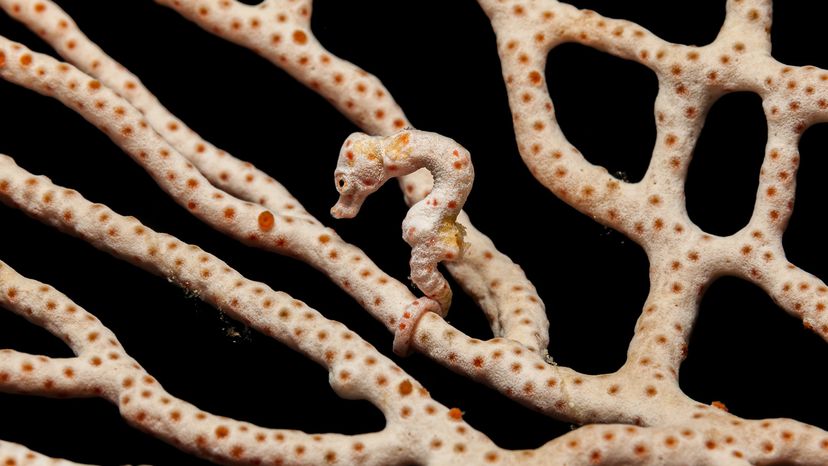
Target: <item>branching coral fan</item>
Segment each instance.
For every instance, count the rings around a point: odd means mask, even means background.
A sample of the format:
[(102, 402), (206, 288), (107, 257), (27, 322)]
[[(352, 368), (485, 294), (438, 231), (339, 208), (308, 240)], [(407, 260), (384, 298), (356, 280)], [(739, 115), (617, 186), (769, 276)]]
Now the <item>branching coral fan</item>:
[[(828, 441), (818, 379), (828, 328), (828, 286), (806, 270), (819, 252), (794, 257), (805, 247), (781, 239), (803, 201), (793, 204), (799, 165), (810, 163), (799, 138), (828, 112), (828, 74), (816, 67), (785, 65), (770, 56), (771, 2), (764, 0), (732, 0), (684, 19), (714, 21), (719, 35), (681, 40), (651, 12), (630, 23), (616, 1), (589, 11), (551, 0), (485, 0), (428, 5), (357, 5), (308, 1), (162, 0), (158, 2), (52, 2), (48, 0), (0, 0), (0, 7), (37, 35), (6, 21), (0, 40), (0, 66), (5, 118), (0, 173), (3, 227), (0, 304), (19, 318), (3, 317), (0, 374), (1, 399), (0, 460), (9, 465), (47, 463), (42, 454), (83, 462), (187, 462), (191, 456), (225, 464), (820, 464), (828, 463)], [(745, 91), (759, 96), (768, 139), (745, 161), (732, 162), (731, 140), (762, 129), (732, 118), (712, 149), (705, 135), (722, 105)], [(730, 299), (717, 317), (698, 312), (726, 274), (753, 284), (777, 304), (770, 328), (754, 327), (763, 316), (749, 298)], [(735, 393), (716, 379), (739, 373), (729, 359), (756, 338), (772, 344), (775, 357), (750, 347), (756, 376)], [(399, 178), (411, 215), (390, 186), (376, 191), (355, 220), (333, 220), (326, 214), (341, 190), (337, 216), (353, 216), (358, 198), (418, 163), (435, 171), (435, 190), (423, 170)], [(335, 175), (338, 149), (355, 129), (377, 137), (355, 136), (354, 160), (383, 160), (380, 170), (350, 172), (347, 146)], [(643, 74), (626, 77), (590, 65), (614, 54)], [(733, 212), (708, 222), (710, 209), (727, 208), (748, 188), (748, 216)], [(700, 182), (712, 203), (700, 211), (693, 200)], [(720, 156), (699, 176), (706, 149)], [(587, 58), (566, 64), (567, 54), (582, 46)], [(631, 99), (629, 105), (600, 100), (602, 94)], [(587, 118), (576, 127), (569, 101)], [(580, 80), (589, 83), (581, 96), (568, 91)], [(788, 378), (790, 368), (807, 373), (798, 383)], [(567, 433), (545, 415), (574, 425)], [(438, 261), (454, 279), (443, 283)], [(605, 275), (616, 266), (624, 278)]]

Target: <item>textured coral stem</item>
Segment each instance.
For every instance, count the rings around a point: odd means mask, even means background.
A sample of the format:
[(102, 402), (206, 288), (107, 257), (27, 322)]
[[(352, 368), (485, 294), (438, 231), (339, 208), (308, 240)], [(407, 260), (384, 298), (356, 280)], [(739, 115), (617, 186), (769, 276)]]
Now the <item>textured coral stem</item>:
[(6, 79), (58, 99), (104, 131), (113, 141), (139, 163), (174, 200), (193, 214), (218, 230), (246, 244), (297, 257), (327, 273), (335, 283), (353, 296), (371, 313), (393, 331), (402, 309), (415, 298), (404, 286), (377, 268), (361, 250), (341, 240), (331, 229), (325, 228), (314, 220), (273, 213), (256, 204), (236, 198), (212, 186), (197, 169), (149, 127), (141, 113), (126, 101), (100, 83), (71, 66), (44, 55), (32, 52), (21, 45), (0, 38), (0, 52), (5, 51), (6, 63), (0, 70), (0, 75)]
[(24, 466), (90, 466), (70, 461), (64, 459), (49, 457), (31, 450), (22, 445), (5, 441), (0, 441), (0, 461), (7, 465)]
[[(315, 38), (310, 28), (311, 1), (266, 1), (255, 7), (232, 0), (156, 0), (161, 4), (170, 7), (209, 32), (255, 51), (325, 98), (365, 132), (376, 135), (389, 135), (411, 125), (385, 86), (373, 75), (327, 51)], [(543, 303), (521, 268), (496, 248), (488, 237), (473, 226), (464, 212), (458, 218), (467, 231), (466, 240), (471, 246), (462, 259), (445, 265), (466, 291), (471, 293), (487, 314), (495, 335), (513, 338), (535, 351), (544, 351), (548, 344), (548, 323)], [(432, 178), (424, 169), (399, 179), (407, 200), (410, 206), (431, 192)], [(519, 295), (509, 292), (515, 287), (521, 290)], [(521, 316), (516, 319), (514, 311), (521, 309)], [(321, 66), (311, 66), (317, 59)], [(246, 27), (255, 23), (258, 27)]]
[[(0, 389), (22, 393), (73, 396), (101, 396), (117, 404), (127, 421), (185, 450), (221, 463), (235, 464), (256, 458), (280, 458), (288, 464), (323, 464), (331, 458), (350, 458), (372, 464), (404, 463), (418, 458), (443, 457), (497, 449), (488, 439), (451, 415), (451, 411), (438, 403), (410, 376), (339, 322), (330, 321), (304, 304), (261, 283), (249, 281), (216, 257), (165, 234), (156, 233), (133, 218), (123, 217), (100, 204), (91, 204), (74, 191), (55, 186), (45, 177), (34, 177), (18, 167), (6, 156), (0, 157), (0, 199), (10, 205), (20, 207), (30, 215), (89, 241), (95, 246), (179, 284), (227, 314), (305, 354), (328, 369), (331, 386), (343, 397), (368, 399), (384, 412), (389, 426), (381, 433), (352, 436), (329, 434), (314, 436), (294, 431), (270, 430), (204, 413), (188, 403), (175, 399), (126, 354), (112, 333), (93, 316), (46, 285), (22, 277), (0, 262), (0, 304), (21, 314), (33, 311), (27, 318), (74, 343), (78, 358), (60, 360), (8, 351), (0, 351)], [(476, 449), (434, 451), (428, 447), (430, 437), (401, 432), (420, 427), (443, 441), (477, 443)], [(405, 438), (419, 438), (421, 443), (399, 442)], [(276, 441), (261, 443), (258, 433)]]
[[(708, 406), (698, 406), (692, 420), (679, 426), (646, 429), (630, 426), (587, 426), (549, 442), (538, 449), (518, 452), (501, 450), (459, 418), (454, 412), (430, 400), (426, 391), (414, 385), (401, 370), (397, 371), (401, 381), (383, 384), (389, 387), (381, 391), (387, 403), (402, 405), (402, 419), (389, 412), (389, 427), (378, 433), (351, 436), (328, 434), (311, 435), (300, 432), (265, 428), (206, 413), (166, 392), (157, 381), (132, 361), (108, 330), (96, 321), (97, 328), (109, 334), (111, 353), (120, 357), (104, 359), (92, 352), (87, 365), (101, 390), (97, 393), (118, 405), (122, 415), (128, 422), (165, 440), (182, 449), (221, 464), (329, 464), (343, 461), (364, 464), (402, 464), (412, 461), (426, 461), (432, 464), (482, 463), (509, 464), (595, 464), (601, 462), (657, 462), (668, 465), (702, 461), (714, 464), (737, 464), (789, 460), (802, 464), (820, 464), (828, 441), (828, 433), (788, 420), (762, 421), (741, 421)], [(3, 306), (23, 315), (29, 313), (60, 328), (67, 309), (74, 308), (68, 320), (89, 320), (85, 311), (49, 287), (25, 278), (0, 261), (0, 291), (7, 296), (10, 289), (23, 291), (3, 302)], [(0, 361), (16, 363), (19, 368), (2, 372), (0, 389), (32, 393), (44, 391), (42, 377), (55, 362), (44, 358), (16, 361), (3, 351)], [(0, 443), (0, 453), (8, 458), (23, 454), (24, 464), (36, 464), (44, 459), (17, 445)], [(63, 373), (53, 374), (55, 378), (70, 379), (77, 377), (77, 367), (63, 365)], [(381, 365), (391, 362), (374, 353), (370, 346), (358, 345)], [(356, 378), (371, 368), (352, 366)], [(724, 433), (719, 427), (723, 419), (730, 419), (730, 428)], [(69, 390), (62, 395), (75, 396), (83, 392)], [(45, 390), (60, 394), (53, 385)], [(72, 336), (89, 338), (91, 333)], [(441, 448), (445, 444), (454, 448)]]
[(242, 161), (207, 141), (167, 110), (136, 76), (109, 56), (83, 33), (67, 13), (51, 0), (0, 0), (0, 8), (38, 34), (69, 62), (96, 79), (125, 99), (142, 112), (148, 124), (192, 163), (212, 184), (244, 200), (261, 204), (275, 212), (300, 218), (312, 218), (301, 205), (281, 184), (249, 163)]

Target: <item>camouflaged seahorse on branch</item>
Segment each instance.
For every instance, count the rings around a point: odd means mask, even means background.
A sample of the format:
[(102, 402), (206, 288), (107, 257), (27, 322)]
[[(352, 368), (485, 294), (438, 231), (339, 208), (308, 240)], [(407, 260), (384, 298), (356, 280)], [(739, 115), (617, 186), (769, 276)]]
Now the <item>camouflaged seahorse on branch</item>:
[(406, 130), (388, 137), (375, 137), (357, 132), (348, 137), (341, 149), (334, 180), (341, 197), (331, 211), (335, 218), (351, 218), (356, 215), (365, 199), (391, 178), (407, 175), (421, 168), (429, 169), (434, 179), (433, 189), (426, 197), (411, 207), (403, 222), (403, 238), (412, 248), (410, 264), (412, 281), (427, 297), (436, 301), (440, 306), (440, 314), (445, 315), (451, 303), (452, 292), (446, 280), (436, 267), (440, 262), (455, 260), (463, 255), (465, 247), (464, 239), (465, 231), (456, 221), (472, 186), (474, 175), (469, 152), (453, 140), (434, 133), (414, 130)]

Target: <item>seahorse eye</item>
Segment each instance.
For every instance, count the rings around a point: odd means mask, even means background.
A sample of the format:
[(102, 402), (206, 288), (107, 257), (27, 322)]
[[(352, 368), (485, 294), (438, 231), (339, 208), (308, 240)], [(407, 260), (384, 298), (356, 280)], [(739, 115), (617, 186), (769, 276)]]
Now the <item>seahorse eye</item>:
[(343, 193), (346, 188), (348, 184), (345, 178), (346, 177), (341, 174), (337, 174), (335, 178), (336, 187), (338, 192)]

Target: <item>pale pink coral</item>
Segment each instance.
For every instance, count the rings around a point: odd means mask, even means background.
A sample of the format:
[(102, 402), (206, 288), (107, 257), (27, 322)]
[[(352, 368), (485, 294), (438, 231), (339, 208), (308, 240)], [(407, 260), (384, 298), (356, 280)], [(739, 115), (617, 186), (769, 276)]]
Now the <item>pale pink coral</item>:
[[(284, 293), (245, 278), (219, 258), (148, 227), (23, 170), (7, 157), (0, 157), (0, 199), (7, 204), (180, 285), (235, 318), (301, 352), (327, 369), (331, 386), (345, 398), (366, 398), (381, 410), (388, 425), (380, 432), (350, 436), (275, 430), (208, 414), (169, 394), (132, 359), (104, 324), (49, 286), (24, 278), (0, 263), (0, 302), (63, 339), (76, 356), (57, 358), (8, 350), (0, 353), (0, 389), (39, 395), (101, 396), (118, 405), (126, 421), (185, 450), (224, 464), (268, 461), (279, 464), (366, 463), (491, 464), (826, 464), (828, 433), (789, 419), (746, 420), (724, 411), (722, 403), (695, 402), (679, 388), (678, 376), (704, 289), (721, 274), (735, 275), (760, 286), (783, 308), (824, 339), (828, 334), (824, 283), (787, 261), (781, 239), (792, 210), (800, 134), (813, 123), (825, 120), (827, 74), (817, 68), (785, 66), (770, 57), (770, 1), (731, 0), (719, 38), (702, 48), (668, 43), (635, 23), (611, 19), (551, 0), (478, 0), (494, 26), (519, 149), (532, 174), (562, 200), (641, 244), (650, 260), (650, 289), (623, 367), (610, 374), (590, 375), (549, 363), (544, 353), (549, 340), (544, 305), (522, 271), (471, 225), (458, 207), (448, 212), (455, 241), (460, 235), (454, 216), (467, 230), (468, 251), (446, 265), (485, 310), (496, 338), (487, 341), (465, 335), (441, 317), (448, 305), (437, 284), (440, 309), (429, 298), (419, 298), (307, 212), (269, 175), (231, 157), (185, 128), (137, 80), (83, 36), (68, 16), (49, 0), (1, 0), (0, 5), (54, 45), (75, 67), (0, 39), (0, 71), (5, 79), (57, 98), (92, 122), (143, 166), (179, 205), (230, 237), (264, 249), (295, 256), (325, 273), (394, 334), (394, 349), (401, 354), (413, 349), (538, 411), (585, 426), (531, 451), (503, 450), (462, 419), (462, 412), (433, 400), (423, 386), (354, 333)], [(656, 104), (657, 144), (643, 182), (629, 183), (590, 163), (562, 134), (546, 84), (545, 63), (547, 51), (562, 42), (578, 42), (649, 66), (658, 75), (660, 91)], [(321, 94), (367, 132), (388, 137), (359, 136), (383, 151), (401, 135), (421, 135), (415, 129), (392, 135), (409, 124), (380, 80), (326, 51), (310, 31), (310, 1), (268, 0), (254, 7), (230, 0), (166, 0), (162, 1), (212, 31), (255, 50)], [(728, 237), (713, 236), (695, 225), (687, 215), (683, 190), (692, 151), (709, 108), (720, 94), (736, 90), (753, 91), (762, 97), (770, 132), (753, 217), (744, 229)], [(432, 199), (465, 198), (470, 178), (452, 180), (444, 188), (421, 172), (402, 179), (407, 197), (416, 215)], [(14, 444), (0, 443), (0, 457), (8, 464), (39, 464), (49, 460)], [(427, 257), (431, 267), (446, 257), (446, 250), (417, 249), (412, 240), (412, 257)], [(369, 165), (373, 190), (387, 178), (383, 167)], [(446, 216), (407, 217), (406, 226), (422, 217), (426, 231)], [(420, 276), (427, 296), (436, 282)]]

